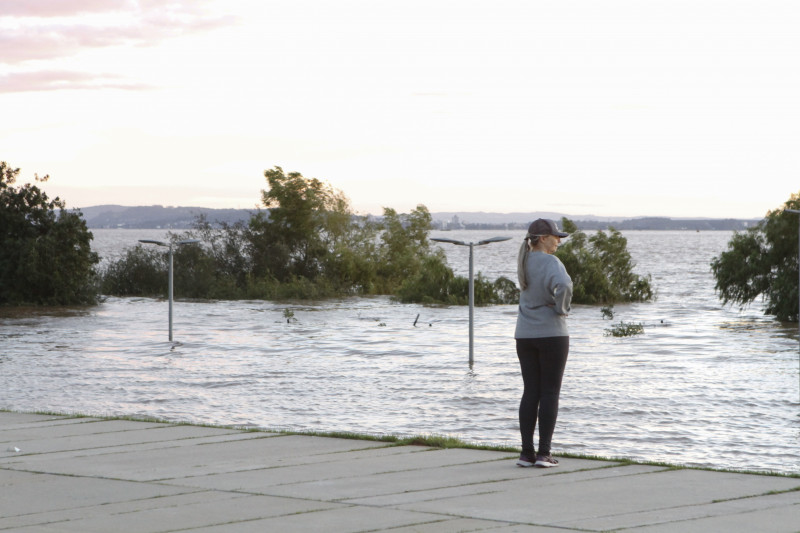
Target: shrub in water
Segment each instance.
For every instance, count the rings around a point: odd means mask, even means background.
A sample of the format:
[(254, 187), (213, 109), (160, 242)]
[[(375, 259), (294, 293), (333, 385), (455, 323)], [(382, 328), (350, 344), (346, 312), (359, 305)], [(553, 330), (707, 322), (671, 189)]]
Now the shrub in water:
[(765, 314), (773, 315), (780, 321), (798, 322), (798, 312), (798, 214), (785, 211), (787, 209), (800, 210), (800, 193), (791, 195), (782, 208), (768, 212), (766, 218), (744, 232), (736, 232), (728, 244), (728, 249), (712, 260), (711, 266), (716, 282), (715, 288), (723, 304), (734, 303), (744, 307), (761, 295), (766, 303)]
[(612, 325), (612, 327), (605, 330), (605, 336), (624, 337), (632, 336), (644, 333), (644, 327), (642, 323), (621, 322), (618, 324)]
[(609, 228), (608, 233), (600, 231), (589, 238), (571, 221), (563, 217), (562, 224), (564, 231), (571, 233), (569, 240), (557, 250), (556, 255), (565, 266), (573, 281), (573, 303), (582, 304), (612, 304), (618, 302), (634, 302), (649, 301), (655, 296), (650, 283), (650, 276), (643, 277), (633, 273), (634, 266), (627, 248), (627, 240), (615, 228)]
[[(174, 247), (174, 273), (175, 293), (181, 297), (217, 299), (314, 299), (345, 295), (392, 294), (402, 302), (466, 304), (468, 299), (468, 280), (453, 274), (441, 249), (432, 248), (428, 238), (432, 225), (432, 217), (425, 206), (420, 205), (406, 215), (385, 207), (383, 220), (377, 222), (353, 215), (345, 195), (319, 180), (306, 178), (298, 173), (285, 174), (279, 166), (264, 172), (271, 189), (262, 192), (263, 205), (269, 210), (255, 213), (247, 224), (222, 225), (216, 229), (204, 218), (198, 218), (193, 230), (182, 235), (170, 235), (174, 241), (192, 238), (202, 240), (200, 245)], [(107, 267), (103, 275), (104, 294), (160, 296), (166, 293), (166, 253), (162, 250), (144, 250), (138, 247)], [(505, 277), (491, 282), (479, 273), (475, 281), (476, 304), (511, 303), (519, 298), (515, 283)]]
[(167, 294), (168, 284), (167, 274), (168, 270), (167, 258), (164, 252), (158, 250), (137, 246), (128, 250), (122, 258), (107, 265), (101, 274), (101, 290), (103, 294), (123, 296), (143, 296), (162, 297)]

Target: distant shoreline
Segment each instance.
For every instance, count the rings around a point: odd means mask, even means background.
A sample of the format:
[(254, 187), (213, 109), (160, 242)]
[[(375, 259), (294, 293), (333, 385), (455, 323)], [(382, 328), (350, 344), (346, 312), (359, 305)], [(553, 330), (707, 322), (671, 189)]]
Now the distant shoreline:
[[(511, 213), (461, 212), (431, 212), (434, 230), (461, 229), (475, 230), (508, 229), (526, 229), (528, 224), (537, 218), (548, 218), (559, 220), (563, 217), (570, 218), (581, 230), (604, 230), (610, 227), (620, 230), (678, 230), (701, 231), (740, 231), (756, 225), (761, 219), (736, 219), (645, 217), (601, 217), (582, 215), (571, 215), (549, 212)], [(102, 205), (80, 208), (89, 229), (151, 229), (182, 230), (191, 229), (200, 215), (214, 225), (231, 224), (247, 220), (257, 211), (250, 209), (220, 209), (197, 207), (183, 207)], [(369, 214), (370, 218), (381, 218)]]

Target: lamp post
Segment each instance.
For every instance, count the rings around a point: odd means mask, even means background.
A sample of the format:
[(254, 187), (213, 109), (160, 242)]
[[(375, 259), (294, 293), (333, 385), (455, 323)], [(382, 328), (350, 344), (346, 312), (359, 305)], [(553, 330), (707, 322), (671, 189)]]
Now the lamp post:
[(491, 238), (482, 240), (475, 243), (471, 242), (467, 242), (444, 238), (431, 238), (432, 241), (452, 244), (462, 246), (469, 246), (469, 294), (468, 298), (469, 304), (469, 367), (472, 368), (474, 359), (474, 288), (473, 265), (473, 247), (477, 245), (485, 245), (494, 242), (508, 241), (512, 237), (493, 237)]
[[(799, 336), (798, 338), (800, 342), (800, 222), (799, 220), (798, 231), (798, 320)], [(784, 209), (783, 211), (800, 215), (800, 210), (792, 209)]]
[[(152, 240), (144, 239), (146, 240), (139, 240), (140, 243), (155, 244), (159, 246), (167, 246), (169, 250), (168, 289), (169, 313), (169, 341), (173, 342), (173, 243), (171, 242), (167, 243), (162, 241)], [(200, 242), (200, 239), (188, 239), (174, 243), (177, 245), (182, 245)]]

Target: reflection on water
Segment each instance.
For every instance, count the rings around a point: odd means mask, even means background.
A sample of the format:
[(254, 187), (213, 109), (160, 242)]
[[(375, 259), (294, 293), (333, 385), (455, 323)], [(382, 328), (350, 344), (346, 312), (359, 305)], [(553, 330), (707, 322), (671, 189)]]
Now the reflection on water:
[[(342, 430), (386, 434), (446, 433), (473, 442), (518, 445), (516, 413), (521, 387), (513, 340), (515, 306), (499, 306), (475, 309), (475, 367), (468, 369), (468, 315), (466, 307), (428, 307), (394, 303), (384, 296), (313, 302), (213, 302), (177, 301), (174, 308), (174, 343), (167, 342), (167, 303), (161, 299), (113, 298), (94, 308), (0, 309), (0, 408), (158, 417), (178, 421), (324, 431)], [(715, 296), (708, 261), (725, 248), (730, 233), (632, 232), (626, 234), (639, 273), (651, 273), (659, 295), (657, 302), (615, 306), (615, 319), (645, 323), (645, 334), (625, 339), (603, 336), (610, 324), (596, 307), (578, 306), (570, 316), (571, 346), (554, 445), (557, 451), (669, 461), (691, 465), (799, 472), (797, 451), (800, 437), (797, 330), (762, 316), (759, 306), (743, 311), (720, 306)], [(501, 274), (512, 277), (518, 239), (475, 249), (475, 267), (491, 278)], [(468, 258), (463, 247), (444, 246), (453, 267), (465, 274)], [(447, 232), (452, 238), (474, 240), (499, 234), (521, 237), (512, 232)], [(125, 242), (162, 235), (137, 235), (121, 233)], [(295, 320), (286, 322), (285, 309), (293, 311)], [(758, 456), (758, 466), (744, 461)]]

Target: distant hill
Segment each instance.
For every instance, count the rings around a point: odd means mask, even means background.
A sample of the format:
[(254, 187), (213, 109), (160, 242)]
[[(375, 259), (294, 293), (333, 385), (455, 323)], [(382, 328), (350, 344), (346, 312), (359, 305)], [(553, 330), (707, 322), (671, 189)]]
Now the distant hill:
[(564, 217), (571, 219), (581, 230), (603, 230), (611, 226), (619, 230), (743, 230), (756, 224), (761, 219), (721, 219), (701, 218), (695, 219), (660, 217), (641, 217), (633, 218), (572, 215), (550, 212), (507, 213), (459, 212), (432, 213), (435, 227), (439, 229), (526, 229), (531, 222), (538, 218), (549, 218), (559, 222)]
[(255, 210), (231, 209), (218, 209), (199, 207), (166, 207), (158, 205), (148, 206), (140, 206), (100, 205), (80, 209), (89, 228), (168, 229), (190, 229), (198, 216), (204, 215), (211, 224), (222, 222), (232, 224), (241, 220), (248, 220)]
[[(579, 228), (586, 230), (606, 229), (611, 226), (621, 230), (741, 230), (756, 224), (760, 219), (716, 219), (704, 218), (692, 219), (660, 217), (643, 217), (633, 218), (589, 216), (575, 216), (552, 212), (504, 213), (470, 212), (431, 212), (435, 229), (525, 229), (535, 218), (550, 218), (558, 221), (565, 216), (576, 223)], [(160, 205), (140, 206), (100, 205), (80, 209), (89, 228), (170, 229), (189, 229), (201, 214), (211, 223), (232, 223), (248, 220), (256, 210), (234, 209), (218, 209), (199, 207), (165, 207)]]

